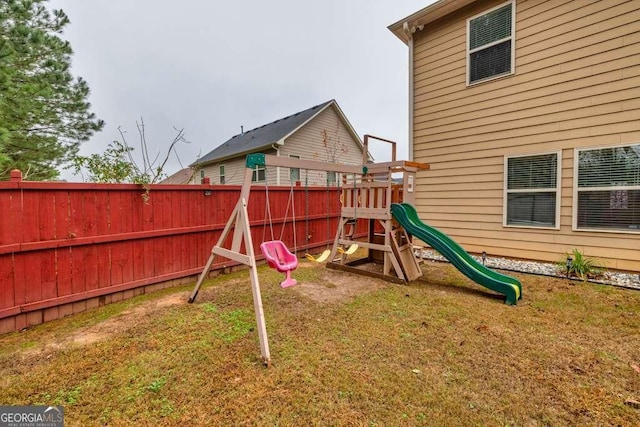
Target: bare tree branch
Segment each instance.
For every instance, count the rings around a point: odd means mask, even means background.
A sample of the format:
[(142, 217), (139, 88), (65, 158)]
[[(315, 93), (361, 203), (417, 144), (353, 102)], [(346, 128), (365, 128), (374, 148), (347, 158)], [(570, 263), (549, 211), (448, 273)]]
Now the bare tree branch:
[(120, 139), (112, 142), (102, 154), (94, 154), (88, 157), (78, 156), (72, 161), (77, 173), (81, 173), (84, 168), (89, 174), (89, 180), (96, 182), (131, 182), (145, 185), (157, 183), (165, 176), (164, 170), (171, 156), (175, 155), (182, 168), (182, 163), (178, 155), (177, 143), (190, 143), (185, 137), (184, 129), (172, 128), (177, 132), (163, 156), (160, 149), (153, 160), (151, 160), (147, 141), (144, 121), (142, 117), (136, 122), (142, 159), (142, 168), (133, 154), (134, 148), (129, 145), (126, 136), (126, 131), (118, 127)]

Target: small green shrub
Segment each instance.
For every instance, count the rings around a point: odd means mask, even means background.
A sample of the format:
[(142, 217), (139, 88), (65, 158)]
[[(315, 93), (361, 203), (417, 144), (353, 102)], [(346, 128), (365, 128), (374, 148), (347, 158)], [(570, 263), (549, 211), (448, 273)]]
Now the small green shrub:
[[(585, 256), (584, 254), (577, 249), (574, 249), (570, 252), (565, 254), (565, 257), (557, 263), (558, 268), (560, 273), (569, 277), (576, 277), (584, 281), (591, 278), (597, 278), (602, 277), (605, 269), (603, 264), (597, 259)], [(571, 266), (568, 266), (566, 261), (570, 256), (572, 260)]]

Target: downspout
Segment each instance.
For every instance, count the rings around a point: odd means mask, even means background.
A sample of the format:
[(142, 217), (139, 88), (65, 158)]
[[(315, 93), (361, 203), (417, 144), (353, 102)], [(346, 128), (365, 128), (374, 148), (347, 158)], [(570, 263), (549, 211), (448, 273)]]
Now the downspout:
[(412, 31), (411, 31), (407, 22), (403, 22), (403, 32), (407, 35), (408, 39), (409, 54), (408, 57), (408, 78), (409, 82), (408, 87), (408, 132), (408, 159), (413, 162), (414, 158), (414, 69), (413, 65), (414, 43)]
[[(276, 186), (280, 186), (280, 166), (276, 167)], [(276, 156), (279, 157), (280, 155), (278, 144), (272, 144), (272, 148), (276, 151)], [(267, 178), (267, 183), (268, 181), (268, 176)]]

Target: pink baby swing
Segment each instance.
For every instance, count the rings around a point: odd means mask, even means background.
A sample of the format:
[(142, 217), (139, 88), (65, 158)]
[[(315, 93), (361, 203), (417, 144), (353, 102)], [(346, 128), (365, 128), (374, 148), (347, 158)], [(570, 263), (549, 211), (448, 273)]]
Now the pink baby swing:
[(262, 252), (269, 266), (276, 269), (277, 271), (286, 273), (286, 277), (284, 281), (281, 282), (280, 286), (284, 288), (296, 285), (297, 281), (291, 277), (291, 271), (296, 269), (298, 264), (298, 260), (296, 256), (292, 254), (281, 240), (263, 242), (260, 246)]
[(273, 228), (270, 209), (268, 187), (265, 185), (266, 203), (265, 222), (263, 230), (263, 241), (266, 230), (266, 217), (268, 214), (271, 236), (272, 240), (261, 243), (260, 248), (270, 268), (274, 268), (278, 271), (286, 274), (285, 280), (280, 283), (281, 288), (286, 288), (296, 285), (297, 281), (291, 277), (291, 272), (297, 268), (298, 264), (297, 256), (289, 251), (287, 247), (282, 240), (284, 233), (289, 207), (292, 206), (292, 214), (294, 246), (294, 252), (297, 253), (296, 240), (295, 211), (295, 207), (293, 201), (293, 186), (291, 186), (288, 202), (283, 222), (280, 240), (275, 240), (273, 234)]

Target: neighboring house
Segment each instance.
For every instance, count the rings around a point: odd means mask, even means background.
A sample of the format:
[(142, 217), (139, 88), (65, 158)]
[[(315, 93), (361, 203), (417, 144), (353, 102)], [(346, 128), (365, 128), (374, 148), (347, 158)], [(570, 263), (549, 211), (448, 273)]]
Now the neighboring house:
[(640, 272), (640, 1), (609, 0), (605, 1), (527, 0), (499, 1), (441, 0), (388, 27), (410, 50), (410, 155), (412, 160), (429, 163), (431, 169), (418, 177), (416, 207), (424, 220), (450, 234), (469, 251), (521, 258), (558, 261), (573, 247), (606, 263), (606, 267)]
[(159, 182), (159, 184), (168, 184), (166, 185), (174, 184), (172, 185), (181, 184), (187, 184), (192, 183), (192, 179), (194, 175), (194, 172), (192, 168), (184, 168), (171, 175)]
[[(362, 164), (363, 143), (334, 99), (324, 103), (245, 132), (233, 137), (190, 165), (197, 170), (193, 181), (198, 183), (205, 178), (209, 178), (211, 184), (241, 184), (244, 176), (246, 155), (253, 153), (261, 153), (294, 158), (342, 164)], [(293, 182), (313, 186), (339, 185), (339, 179), (334, 172), (275, 167), (266, 169), (259, 167), (253, 172), (253, 183), (261, 184), (288, 186)]]

